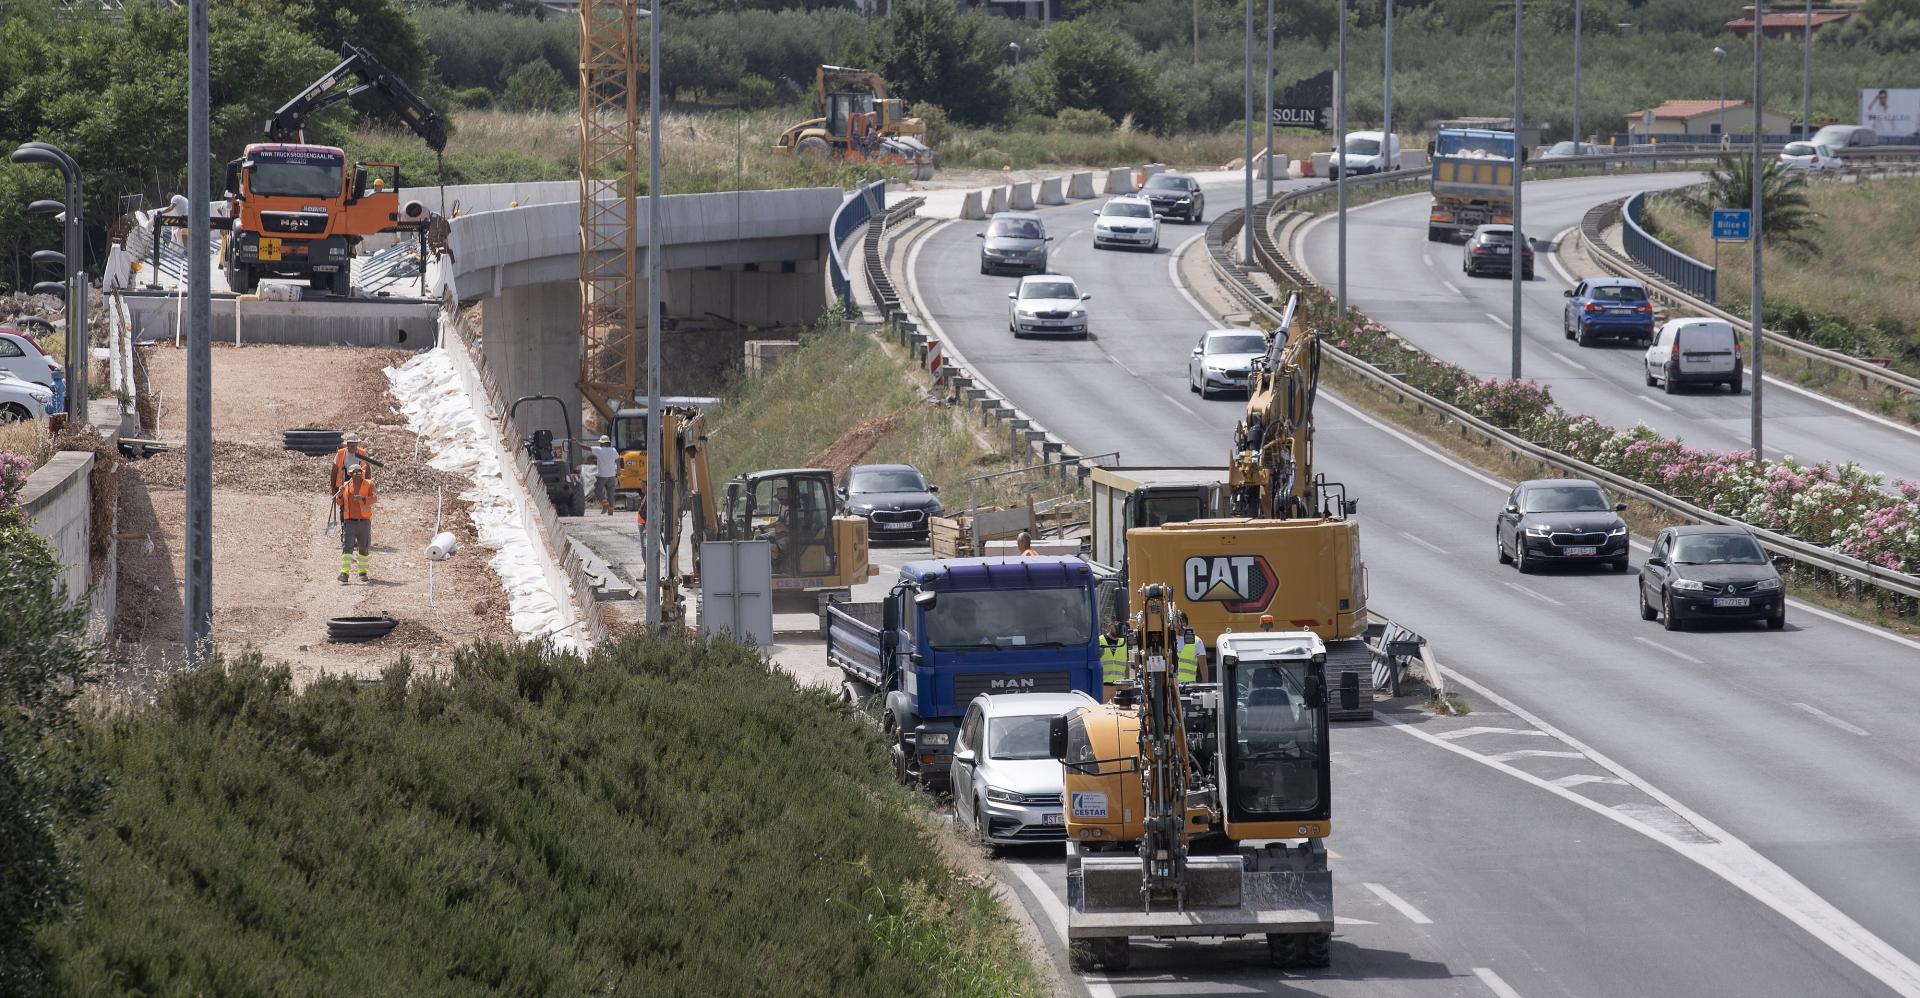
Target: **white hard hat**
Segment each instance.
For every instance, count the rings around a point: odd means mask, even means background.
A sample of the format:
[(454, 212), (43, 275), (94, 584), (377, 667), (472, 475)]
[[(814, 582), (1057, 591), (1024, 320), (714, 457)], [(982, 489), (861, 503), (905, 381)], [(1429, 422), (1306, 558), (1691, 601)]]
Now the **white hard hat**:
[(610, 444), (610, 436), (603, 434), (598, 438), (598, 443), (603, 445)]
[(349, 430), (343, 437), (343, 443), (357, 443), (360, 439), (357, 433)]

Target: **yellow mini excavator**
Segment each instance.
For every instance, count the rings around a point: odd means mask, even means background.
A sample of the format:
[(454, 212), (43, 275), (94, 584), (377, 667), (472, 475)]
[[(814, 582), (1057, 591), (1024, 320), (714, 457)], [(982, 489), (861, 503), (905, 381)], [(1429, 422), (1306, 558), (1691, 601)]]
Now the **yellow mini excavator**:
[(1140, 586), (1129, 678), (1111, 703), (1089, 705), (1052, 723), (1049, 751), (1063, 763), (1067, 838), (1067, 938), (1076, 970), (1128, 968), (1131, 938), (1265, 936), (1272, 961), (1287, 967), (1325, 967), (1334, 924), (1331, 875), (1323, 840), (1330, 832), (1330, 782), (1325, 644), (1311, 631), (1229, 634), (1214, 649), (1214, 683), (1179, 683), (1171, 665), (1182, 618), (1168, 585)]

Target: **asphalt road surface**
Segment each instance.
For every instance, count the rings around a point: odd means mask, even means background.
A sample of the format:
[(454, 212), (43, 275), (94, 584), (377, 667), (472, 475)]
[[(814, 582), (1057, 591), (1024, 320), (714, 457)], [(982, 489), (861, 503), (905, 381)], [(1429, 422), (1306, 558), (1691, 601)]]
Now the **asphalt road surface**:
[[(1420, 195), (1371, 203), (1349, 211), (1348, 301), (1420, 348), (1483, 377), (1506, 376), (1510, 370), (1511, 286), (1505, 277), (1470, 277), (1461, 272), (1461, 245), (1426, 242), (1427, 197)], [(1683, 388), (1675, 395), (1645, 384), (1644, 348), (1608, 339), (1584, 348), (1565, 338), (1562, 323), (1565, 291), (1574, 285), (1543, 248), (1536, 251), (1535, 281), (1525, 282), (1522, 299), (1523, 375), (1548, 385), (1562, 407), (1622, 428), (1641, 422), (1692, 445), (1726, 452), (1750, 447), (1750, 378), (1738, 397), (1720, 386)], [(1773, 378), (1764, 391), (1764, 446), (1768, 457), (1792, 456), (1803, 461), (1856, 461), (1869, 470), (1920, 482), (1920, 430), (1840, 405)], [(1699, 179), (1697, 174), (1648, 174), (1532, 182), (1525, 187), (1522, 219), (1529, 236), (1544, 247), (1570, 228), (1594, 205), (1641, 190), (1683, 186)], [(1329, 220), (1311, 225), (1297, 242), (1308, 271), (1329, 287), (1337, 270), (1337, 227)], [(1792, 266), (1773, 253), (1768, 267)]]
[[(1920, 927), (1908, 914), (1920, 888), (1920, 776), (1911, 763), (1920, 745), (1907, 705), (1920, 699), (1920, 645), (1791, 605), (1787, 630), (1665, 631), (1636, 617), (1632, 575), (1556, 573), (1522, 578), (1493, 559), (1492, 516), (1507, 485), (1455, 464), (1321, 393), (1316, 467), (1360, 500), (1372, 607), (1426, 635), (1447, 667), (1507, 698), (1521, 716), (1470, 690), (1475, 716), (1394, 727), (1381, 723), (1336, 729), (1335, 837), (1338, 914), (1333, 970), (1302, 975), (1259, 966), (1257, 948), (1243, 942), (1144, 948), (1133, 972), (1085, 980), (1093, 994), (1774, 995), (1920, 993)], [(1202, 228), (1167, 226), (1159, 254), (1093, 251), (1088, 237), (1095, 201), (1042, 210), (1056, 239), (1053, 266), (1091, 292), (1092, 337), (1085, 341), (1012, 340), (1004, 316), (1013, 278), (978, 275), (978, 222), (952, 222), (926, 235), (908, 266), (915, 298), (951, 351), (1022, 409), (1083, 453), (1115, 451), (1130, 465), (1223, 463), (1241, 401), (1202, 402), (1186, 390), (1184, 360), (1209, 319), (1177, 288), (1170, 251)], [(1028, 900), (1043, 924), (1055, 924), (1059, 871), (1052, 853), (1017, 855)], [(1210, 214), (1239, 204), (1238, 186), (1209, 186)], [(1439, 739), (1409, 735), (1463, 724), (1495, 729)], [(1388, 252), (1362, 235), (1357, 252)]]

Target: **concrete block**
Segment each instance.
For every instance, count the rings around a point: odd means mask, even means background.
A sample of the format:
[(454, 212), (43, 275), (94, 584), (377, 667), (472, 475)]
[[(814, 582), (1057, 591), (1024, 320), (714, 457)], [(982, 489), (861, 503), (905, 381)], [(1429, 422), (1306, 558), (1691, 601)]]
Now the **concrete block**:
[(987, 189), (987, 195), (988, 199), (986, 209), (988, 215), (996, 214), (1008, 210), (1008, 203), (1009, 187), (1003, 185)]
[(1075, 171), (1067, 177), (1067, 197), (1075, 199), (1088, 199), (1095, 196), (1094, 183), (1094, 176), (1092, 171)]
[(1303, 175), (1313, 177), (1326, 177), (1330, 175), (1328, 171), (1332, 153), (1328, 152), (1317, 152), (1312, 154), (1308, 162), (1312, 168), (1310, 172), (1303, 170)]
[(1043, 179), (1039, 185), (1037, 196), (1038, 203), (1044, 205), (1059, 205), (1065, 203), (1065, 178), (1057, 176)]
[(1013, 183), (1009, 189), (1009, 207), (1014, 210), (1026, 211), (1035, 208), (1034, 183), (1030, 181)]
[(744, 343), (744, 357), (745, 373), (750, 376), (768, 373), (777, 365), (780, 360), (798, 350), (799, 342), (790, 340), (749, 340)]
[(967, 191), (961, 202), (958, 217), (965, 220), (975, 220), (984, 219), (987, 214), (984, 204), (984, 192), (979, 190)]
[(1135, 182), (1133, 169), (1128, 167), (1108, 169), (1105, 192), (1108, 196), (1114, 195), (1134, 193), (1138, 188)]
[(1162, 163), (1147, 164), (1140, 168), (1140, 174), (1142, 182), (1154, 176), (1167, 171), (1167, 166)]
[(1424, 169), (1429, 165), (1424, 150), (1403, 150), (1400, 155), (1400, 169)]

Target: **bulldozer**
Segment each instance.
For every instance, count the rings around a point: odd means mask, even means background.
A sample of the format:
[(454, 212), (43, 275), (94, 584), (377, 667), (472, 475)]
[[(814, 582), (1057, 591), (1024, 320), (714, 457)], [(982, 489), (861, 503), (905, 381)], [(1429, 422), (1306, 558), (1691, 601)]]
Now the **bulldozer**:
[(1332, 880), (1324, 840), (1330, 833), (1330, 766), (1325, 644), (1311, 631), (1228, 634), (1215, 647), (1213, 682), (1178, 682), (1174, 668), (1176, 638), (1184, 623), (1172, 586), (1153, 582), (1139, 587), (1129, 674), (1110, 703), (1089, 705), (1051, 722), (1048, 753), (1063, 764), (1067, 845), (1067, 936), (1071, 963), (1077, 971), (1128, 969), (1132, 938), (1265, 937), (1272, 962), (1284, 967), (1326, 967), (1334, 924)]
[(889, 97), (886, 81), (877, 72), (822, 64), (817, 70), (816, 83), (823, 115), (790, 126), (776, 140), (775, 151), (783, 154), (828, 157), (849, 162), (877, 162), (910, 169), (913, 180), (929, 180), (937, 169), (938, 155), (926, 142), (926, 125), (920, 118), (906, 117), (904, 101)]
[(824, 614), (827, 602), (849, 600), (853, 587), (878, 573), (871, 563), (866, 519), (842, 514), (830, 470), (813, 468), (759, 470), (735, 476), (718, 497), (712, 484), (704, 417), (698, 404), (664, 404), (658, 434), (646, 433), (646, 410), (623, 411), (615, 424), (616, 445), (621, 451), (621, 488), (625, 487), (630, 472), (637, 470), (639, 488), (644, 488), (648, 461), (658, 460), (661, 483), (661, 548), (666, 564), (679, 566), (681, 543), (689, 544), (691, 573), (668, 572), (660, 588), (662, 619), (679, 621), (685, 617), (685, 590), (699, 586), (701, 542), (765, 540), (772, 544), (773, 609)]

